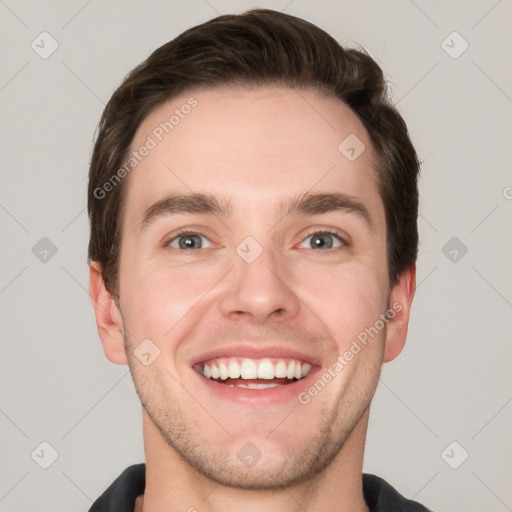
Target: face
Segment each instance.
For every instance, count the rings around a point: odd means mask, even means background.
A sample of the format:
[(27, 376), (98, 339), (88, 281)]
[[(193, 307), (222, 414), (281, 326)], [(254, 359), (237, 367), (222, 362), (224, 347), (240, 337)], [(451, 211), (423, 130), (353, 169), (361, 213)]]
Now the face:
[[(386, 334), (395, 336), (389, 314), (394, 295), (388, 283), (384, 208), (378, 192), (371, 143), (365, 129), (352, 111), (338, 100), (315, 93), (278, 87), (226, 88), (186, 93), (157, 108), (140, 126), (131, 149), (155, 143), (128, 177), (119, 272), (120, 299), (114, 310), (125, 344), (126, 356), (145, 415), (165, 449), (179, 454), (193, 469), (219, 483), (245, 488), (268, 488), (299, 483), (331, 464), (369, 407), (386, 353)], [(179, 109), (179, 119), (167, 133), (161, 127)], [(114, 345), (112, 338), (103, 345), (113, 361)], [(350, 135), (355, 152), (339, 144)]]

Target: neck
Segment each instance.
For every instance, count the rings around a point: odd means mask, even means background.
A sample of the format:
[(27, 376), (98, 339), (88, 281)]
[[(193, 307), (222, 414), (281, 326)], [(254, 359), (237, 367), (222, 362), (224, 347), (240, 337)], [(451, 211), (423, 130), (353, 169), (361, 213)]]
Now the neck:
[(242, 510), (265, 510), (269, 512), (293, 512), (302, 507), (310, 512), (332, 510), (339, 512), (370, 512), (363, 497), (362, 480), (362, 467), (369, 412), (368, 408), (346, 440), (341, 449), (331, 463), (319, 473), (298, 485), (267, 490), (249, 490), (225, 486), (206, 477), (193, 468), (172, 448), (165, 442), (147, 414), (143, 410), (143, 425), (146, 462), (146, 482), (145, 493), (137, 498), (135, 512), (146, 512), (196, 510), (203, 512), (232, 512)]

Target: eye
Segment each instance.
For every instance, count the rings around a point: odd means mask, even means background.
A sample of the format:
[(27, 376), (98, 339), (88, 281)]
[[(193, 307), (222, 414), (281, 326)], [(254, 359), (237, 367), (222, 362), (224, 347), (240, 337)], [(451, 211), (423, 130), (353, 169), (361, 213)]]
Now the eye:
[(310, 247), (305, 248), (322, 249), (330, 249), (339, 247), (345, 245), (345, 241), (339, 236), (335, 233), (328, 231), (317, 231), (305, 238), (300, 247), (310, 239)]
[(209, 239), (205, 236), (198, 233), (190, 232), (185, 232), (177, 235), (168, 242), (167, 245), (175, 249), (180, 249), (187, 250), (208, 248), (204, 246), (203, 240), (206, 240), (206, 244), (210, 244)]

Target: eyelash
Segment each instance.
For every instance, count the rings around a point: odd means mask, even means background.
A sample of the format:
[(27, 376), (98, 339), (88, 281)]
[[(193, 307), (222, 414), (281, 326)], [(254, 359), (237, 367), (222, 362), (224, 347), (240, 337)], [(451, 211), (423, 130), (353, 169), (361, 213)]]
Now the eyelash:
[[(195, 235), (202, 236), (208, 238), (207, 236), (197, 232), (192, 231), (185, 229), (183, 229), (165, 241), (164, 246), (170, 250), (175, 250), (181, 252), (195, 252), (192, 250), (178, 249), (169, 247), (169, 244), (175, 240), (186, 235)], [(313, 230), (306, 235), (302, 240), (301, 243), (305, 241), (308, 238), (314, 235), (331, 235), (336, 238), (341, 242), (342, 246), (349, 246), (348, 242), (336, 232), (324, 229), (318, 230)], [(340, 247), (336, 247), (329, 250), (340, 249)]]

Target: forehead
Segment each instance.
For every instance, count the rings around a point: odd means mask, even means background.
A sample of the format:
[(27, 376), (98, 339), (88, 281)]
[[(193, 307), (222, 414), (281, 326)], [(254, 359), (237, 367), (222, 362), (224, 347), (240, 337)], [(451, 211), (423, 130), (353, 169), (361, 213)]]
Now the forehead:
[(223, 197), (230, 197), (242, 210), (250, 205), (278, 203), (284, 196), (311, 191), (318, 192), (338, 191), (354, 195), (367, 204), (370, 210), (380, 210), (372, 146), (365, 128), (351, 109), (338, 99), (315, 92), (276, 86), (266, 87), (225, 87), (207, 90), (190, 90), (157, 107), (141, 124), (132, 143), (131, 151), (138, 151), (145, 146), (149, 148), (129, 175), (127, 197), (127, 220), (136, 221), (151, 204), (165, 196), (178, 193), (205, 192)]

